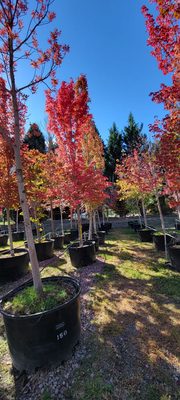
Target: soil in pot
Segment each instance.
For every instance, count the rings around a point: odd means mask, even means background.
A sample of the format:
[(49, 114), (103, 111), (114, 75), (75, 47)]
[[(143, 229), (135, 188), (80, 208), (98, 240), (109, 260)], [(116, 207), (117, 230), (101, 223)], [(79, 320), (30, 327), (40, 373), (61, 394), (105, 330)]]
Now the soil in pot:
[[(165, 251), (164, 236), (165, 235), (161, 232), (155, 232), (157, 233), (153, 233), (153, 241), (155, 245), (156, 250), (161, 251)], [(173, 240), (171, 236), (167, 235), (166, 236), (166, 241), (168, 246), (172, 241)]]
[(168, 248), (168, 252), (172, 267), (176, 270), (180, 272), (180, 244), (176, 244), (172, 246), (169, 246)]
[(64, 235), (60, 235), (56, 236), (52, 236), (52, 238), (54, 241), (54, 249), (63, 249), (64, 241)]
[(8, 235), (6, 234), (2, 234), (4, 235), (0, 235), (0, 246), (7, 246), (8, 239)]
[(12, 237), (14, 242), (19, 241), (23, 241), (25, 236), (24, 232), (22, 231), (18, 232), (14, 232), (12, 233)]
[(68, 250), (69, 250), (69, 252), (71, 263), (73, 266), (77, 268), (86, 266), (91, 264), (96, 261), (96, 257), (95, 242), (93, 241), (85, 241), (82, 247), (79, 246), (79, 243), (75, 243), (70, 246)]
[(152, 242), (153, 240), (152, 233), (153, 235), (154, 230), (152, 229), (147, 229), (143, 228), (145, 229), (140, 229), (138, 230), (138, 234), (142, 242)]
[[(1, 310), (4, 320), (9, 348), (13, 364), (16, 369), (20, 371), (31, 371), (38, 367), (51, 365), (61, 361), (67, 360), (72, 354), (72, 350), (79, 340), (80, 334), (80, 284), (74, 279), (70, 277), (51, 277), (42, 279), (45, 293), (44, 299), (39, 301), (32, 289), (32, 281), (24, 284), (5, 295), (2, 300), (1, 305)], [(22, 294), (25, 289), (25, 295)], [(24, 309), (22, 311), (22, 302)], [(24, 314), (25, 311), (30, 314)]]
[(27, 273), (29, 264), (29, 255), (27, 250), (25, 249), (14, 249), (15, 255), (13, 256), (10, 255), (10, 252), (4, 254), (4, 252), (0, 252), (0, 279), (3, 281), (12, 281), (17, 279), (21, 277), (25, 274)]
[(102, 232), (100, 229), (97, 233), (99, 238), (99, 245), (104, 245), (105, 241), (105, 238), (106, 232), (102, 230)]

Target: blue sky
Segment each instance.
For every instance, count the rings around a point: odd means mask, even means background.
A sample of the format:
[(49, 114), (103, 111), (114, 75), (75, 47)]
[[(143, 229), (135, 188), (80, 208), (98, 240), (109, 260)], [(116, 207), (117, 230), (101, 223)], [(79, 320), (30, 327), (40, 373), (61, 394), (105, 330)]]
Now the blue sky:
[[(156, 114), (160, 117), (164, 115), (163, 107), (152, 102), (149, 96), (149, 92), (158, 90), (161, 82), (168, 82), (168, 78), (164, 76), (158, 69), (156, 61), (150, 54), (150, 47), (147, 47), (146, 41), (147, 37), (144, 18), (141, 13), (141, 6), (150, 2), (139, 0), (56, 0), (53, 7), (58, 15), (54, 24), (62, 31), (61, 42), (68, 44), (71, 50), (66, 56), (58, 73), (59, 82), (72, 78), (76, 79), (81, 73), (86, 74), (88, 81), (89, 93), (91, 100), (90, 109), (93, 115), (97, 127), (104, 141), (107, 141), (109, 130), (114, 121), (121, 131), (126, 124), (130, 110), (134, 114), (135, 120), (140, 123), (144, 122), (144, 133), (148, 134), (148, 124), (152, 122)], [(45, 118), (44, 107), (44, 86), (42, 85), (37, 94), (30, 97), (28, 103), (29, 122), (36, 122), (42, 126)], [(43, 44), (43, 31), (41, 38)]]

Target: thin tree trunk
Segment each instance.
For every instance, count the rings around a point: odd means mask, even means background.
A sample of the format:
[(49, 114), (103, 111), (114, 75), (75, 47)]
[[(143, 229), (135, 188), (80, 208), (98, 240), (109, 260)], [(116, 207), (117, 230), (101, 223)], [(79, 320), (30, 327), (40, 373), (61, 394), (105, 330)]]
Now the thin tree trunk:
[(51, 220), (51, 226), (52, 236), (55, 237), (55, 229), (54, 225), (53, 212), (53, 208), (52, 199), (50, 202), (50, 206)]
[(70, 216), (70, 222), (71, 230), (73, 227), (73, 219), (72, 214), (73, 216), (72, 210), (71, 208), (70, 214), (71, 218)]
[(137, 200), (138, 217), (139, 221), (139, 223), (142, 229), (142, 223), (141, 214), (139, 206), (139, 202)]
[(93, 228), (92, 223), (92, 211), (90, 211), (89, 216), (89, 229), (88, 236), (88, 240), (92, 240), (92, 226)]
[(102, 208), (102, 214), (103, 226), (105, 224), (104, 211), (103, 206)]
[(79, 241), (80, 247), (84, 246), (83, 245), (83, 241), (82, 228), (81, 218), (80, 211), (80, 207), (77, 208), (78, 225)]
[(93, 225), (94, 233), (97, 234), (96, 220), (95, 216), (95, 212), (93, 212)]
[(18, 215), (19, 211), (17, 208), (16, 213), (16, 232), (19, 232), (19, 222), (18, 224), (19, 220)]
[(155, 193), (158, 209), (160, 217), (161, 225), (164, 236), (165, 252), (165, 256), (167, 260), (168, 258), (167, 246), (166, 233), (164, 219), (160, 203), (159, 198), (159, 196), (157, 192)]
[(101, 223), (98, 209), (97, 211), (97, 215), (98, 221), (99, 229), (101, 229)]
[(20, 204), (23, 212), (24, 224), (29, 253), (33, 279), (34, 287), (37, 293), (41, 296), (43, 293), (42, 281), (41, 280), (38, 260), (34, 243), (31, 224), (30, 219), (29, 209), (26, 196), (22, 167), (20, 151), (20, 128), (19, 111), (17, 97), (15, 80), (14, 71), (14, 63), (13, 42), (13, 38), (9, 37), (8, 46), (9, 44), (9, 64), (11, 87), (11, 92), (13, 109), (14, 119), (14, 123), (15, 141), (13, 146), (15, 158), (16, 173), (18, 186), (18, 190), (20, 199)]
[(10, 220), (10, 211), (8, 207), (6, 210), (7, 217), (8, 227), (8, 232), (10, 247), (10, 252), (11, 256), (14, 256), (14, 250), (13, 245), (12, 232)]
[(177, 212), (178, 218), (180, 221), (180, 207), (177, 207)]
[(146, 212), (145, 208), (144, 199), (142, 199), (142, 207), (144, 222), (146, 229), (147, 227), (147, 219)]
[(107, 207), (107, 216), (106, 217), (108, 223), (109, 220), (109, 211)]
[(60, 208), (60, 213), (61, 227), (61, 233), (64, 237), (64, 232), (63, 217), (63, 212), (61, 204), (59, 208)]
[(38, 241), (40, 244), (41, 240), (40, 229), (39, 228), (37, 216), (36, 207), (34, 207), (34, 211), (35, 221), (36, 232)]

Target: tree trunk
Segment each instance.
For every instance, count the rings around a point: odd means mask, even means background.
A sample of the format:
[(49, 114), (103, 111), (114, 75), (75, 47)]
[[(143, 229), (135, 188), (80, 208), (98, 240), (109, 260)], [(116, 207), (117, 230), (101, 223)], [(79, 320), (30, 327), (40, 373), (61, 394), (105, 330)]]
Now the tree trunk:
[(140, 200), (142, 201), (142, 207), (144, 222), (146, 229), (147, 227), (147, 219), (146, 212), (145, 208), (144, 199)]
[(72, 210), (71, 208), (70, 215), (70, 226), (72, 230), (73, 227), (73, 215)]
[(103, 226), (105, 224), (104, 211), (103, 206), (102, 208), (102, 214)]
[(33, 281), (36, 292), (40, 295), (42, 295), (43, 291), (39, 268), (36, 251), (33, 238), (32, 230), (28, 205), (25, 190), (21, 159), (20, 150), (20, 132), (19, 107), (17, 98), (16, 87), (14, 72), (14, 63), (13, 42), (13, 38), (9, 37), (8, 43), (9, 49), (9, 64), (11, 87), (11, 92), (13, 109), (14, 119), (14, 123), (15, 141), (13, 146), (15, 158), (16, 173), (18, 186), (18, 190), (20, 199), (20, 204), (23, 212), (24, 224), (30, 259), (32, 270)]
[(177, 207), (177, 212), (178, 218), (180, 221), (180, 207)]
[(93, 225), (94, 233), (97, 234), (96, 220), (95, 216), (95, 212), (93, 212)]
[(53, 207), (52, 200), (50, 201), (50, 205), (51, 219), (51, 227), (52, 235), (54, 238), (55, 234), (54, 219), (53, 218)]
[(19, 211), (17, 208), (16, 213), (16, 232), (20, 231), (19, 230), (19, 222), (18, 224), (19, 220), (18, 222), (18, 215)]
[(77, 210), (78, 224), (79, 240), (80, 247), (84, 246), (83, 245), (83, 241), (82, 228), (81, 218), (80, 211), (80, 207), (78, 206)]
[(89, 216), (89, 229), (88, 236), (88, 240), (92, 240), (92, 211), (90, 211)]
[(160, 217), (161, 225), (164, 236), (165, 251), (165, 255), (166, 259), (168, 259), (167, 244), (166, 235), (165, 226), (164, 219), (160, 203), (159, 198), (159, 196), (157, 192), (155, 193), (158, 209)]
[(61, 233), (64, 237), (64, 233), (63, 218), (63, 212), (61, 204), (59, 208), (60, 208), (60, 213), (61, 227)]
[(98, 209), (97, 211), (97, 215), (98, 221), (99, 229), (101, 229), (101, 223)]
[(141, 211), (139, 207), (139, 203), (137, 200), (136, 206), (137, 204), (138, 214), (139, 223), (141, 227), (142, 229), (142, 222), (141, 215)]
[(39, 244), (41, 242), (41, 238), (39, 226), (37, 216), (36, 207), (34, 207), (34, 212), (35, 220), (35, 224), (37, 237)]
[(8, 233), (10, 245), (10, 252), (11, 256), (14, 256), (14, 250), (13, 245), (12, 232), (10, 220), (10, 211), (8, 207), (6, 210), (7, 217), (8, 227)]

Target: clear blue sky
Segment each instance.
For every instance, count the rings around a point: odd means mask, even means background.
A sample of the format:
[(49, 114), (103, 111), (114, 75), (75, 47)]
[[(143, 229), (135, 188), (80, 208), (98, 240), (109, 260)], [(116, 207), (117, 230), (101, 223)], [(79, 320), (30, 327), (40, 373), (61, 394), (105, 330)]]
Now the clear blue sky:
[[(86, 74), (88, 81), (89, 93), (91, 100), (90, 109), (93, 115), (97, 127), (104, 141), (107, 141), (109, 129), (114, 121), (121, 131), (126, 124), (130, 110), (134, 114), (135, 120), (140, 123), (144, 122), (144, 133), (148, 134), (148, 124), (152, 122), (156, 114), (160, 117), (164, 114), (163, 107), (152, 102), (149, 96), (149, 92), (158, 90), (161, 82), (168, 82), (167, 77), (164, 77), (158, 69), (156, 61), (150, 54), (150, 47), (147, 47), (146, 41), (147, 37), (144, 18), (141, 13), (141, 5), (150, 3), (148, 1), (138, 0), (56, 0), (53, 6), (57, 15), (55, 25), (62, 30), (61, 42), (70, 45), (70, 52), (66, 56), (61, 67), (58, 72), (59, 81), (67, 80), (71, 77), (75, 79), (82, 73)], [(31, 96), (28, 102), (29, 108), (29, 122), (43, 123), (45, 117), (44, 112), (44, 86), (42, 86), (36, 95)]]

